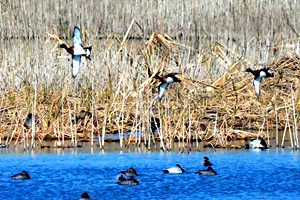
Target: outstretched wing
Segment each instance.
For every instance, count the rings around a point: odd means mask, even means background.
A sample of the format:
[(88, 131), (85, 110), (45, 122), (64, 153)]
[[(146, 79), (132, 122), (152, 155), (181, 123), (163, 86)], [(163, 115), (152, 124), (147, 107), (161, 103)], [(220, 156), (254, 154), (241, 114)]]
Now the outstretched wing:
[(81, 60), (81, 56), (79, 56), (73, 55), (72, 58), (72, 78), (76, 78), (76, 77), (79, 73)]
[(82, 45), (82, 41), (80, 29), (76, 26), (75, 25), (73, 36), (73, 45)]
[(261, 80), (263, 80), (259, 77), (255, 79), (254, 78), (253, 85), (255, 92), (258, 97), (260, 96), (260, 88)]
[(169, 84), (167, 83), (163, 83), (159, 85), (158, 92), (158, 100), (161, 101), (162, 97), (165, 95), (167, 88)]

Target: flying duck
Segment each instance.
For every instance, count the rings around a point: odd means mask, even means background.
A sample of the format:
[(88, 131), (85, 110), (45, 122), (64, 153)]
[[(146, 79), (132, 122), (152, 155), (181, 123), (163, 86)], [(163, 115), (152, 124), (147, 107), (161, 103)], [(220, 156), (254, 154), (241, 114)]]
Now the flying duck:
[(27, 171), (24, 170), (20, 173), (16, 174), (12, 176), (11, 175), (11, 179), (20, 180), (26, 180), (30, 179), (30, 177)]
[(249, 68), (246, 69), (246, 72), (249, 72), (253, 74), (254, 76), (253, 85), (255, 92), (258, 98), (260, 95), (260, 85), (262, 81), (262, 78), (267, 78), (275, 76), (267, 71), (271, 68), (265, 67), (263, 68), (257, 70), (253, 70)]
[(206, 170), (201, 170), (197, 172), (195, 172), (195, 174), (200, 175), (217, 175), (217, 173), (213, 168), (209, 166)]
[(163, 170), (164, 173), (185, 173), (185, 170), (178, 164), (176, 164), (176, 166)]
[(180, 73), (170, 73), (161, 77), (157, 74), (153, 77), (159, 80), (161, 82), (159, 86), (158, 87), (158, 100), (161, 101), (162, 97), (165, 95), (167, 88), (170, 83), (179, 82), (181, 82), (181, 80), (175, 76)]
[(78, 74), (80, 69), (81, 57), (82, 56), (84, 56), (89, 59), (91, 54), (92, 46), (84, 47), (83, 48), (81, 34), (80, 29), (76, 26), (75, 26), (72, 40), (73, 42), (73, 46), (68, 47), (65, 43), (61, 42), (60, 47), (65, 49), (66, 51), (72, 55), (72, 78), (75, 78)]

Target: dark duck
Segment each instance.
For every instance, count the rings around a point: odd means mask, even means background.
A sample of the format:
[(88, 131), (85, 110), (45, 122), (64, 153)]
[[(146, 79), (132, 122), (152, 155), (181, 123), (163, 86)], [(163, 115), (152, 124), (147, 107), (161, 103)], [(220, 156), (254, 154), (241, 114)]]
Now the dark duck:
[(30, 176), (28, 172), (24, 170), (23, 171), (19, 173), (12, 176), (11, 175), (11, 179), (20, 180), (26, 180), (30, 179)]
[(117, 178), (118, 181), (119, 179), (118, 185), (139, 185), (139, 181), (138, 181), (133, 177), (138, 176), (137, 171), (132, 167), (127, 170), (125, 171), (120, 171), (119, 175), (115, 178)]
[(209, 166), (206, 170), (201, 170), (197, 172), (195, 172), (195, 174), (200, 175), (217, 175), (217, 173), (213, 168)]
[(125, 178), (124, 176), (120, 176), (118, 180), (120, 180), (118, 183), (118, 185), (139, 185), (139, 181), (138, 181), (132, 176), (128, 177), (130, 178)]
[(34, 115), (31, 113), (29, 113), (26, 117), (24, 121), (23, 126), (26, 128), (30, 128), (32, 125), (33, 119), (34, 121), (34, 125), (38, 125), (39, 123), (39, 121), (38, 116)]
[(208, 157), (206, 156), (204, 156), (204, 159), (202, 165), (208, 167), (208, 166), (212, 166), (213, 164), (210, 162)]

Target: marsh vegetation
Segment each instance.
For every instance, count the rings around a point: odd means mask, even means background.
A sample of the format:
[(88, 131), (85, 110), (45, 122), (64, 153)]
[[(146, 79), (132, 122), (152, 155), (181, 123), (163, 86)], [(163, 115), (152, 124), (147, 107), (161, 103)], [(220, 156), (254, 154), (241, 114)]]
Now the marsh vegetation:
[[(156, 1), (86, 1), (72, 0), (44, 1), (32, 0), (16, 1), (4, 0), (0, 2), (0, 39), (2, 44), (0, 48), (0, 77), (1, 101), (0, 126), (2, 143), (7, 144), (23, 142), (25, 147), (34, 146), (32, 136), (42, 144), (43, 140), (56, 139), (63, 145), (77, 145), (77, 139), (89, 139), (92, 145), (97, 144), (104, 148), (106, 134), (116, 133), (120, 135), (120, 147), (133, 141), (137, 145), (143, 143), (150, 147), (154, 140), (161, 140), (161, 148), (168, 149), (174, 140), (184, 141), (187, 145), (191, 142), (209, 141), (212, 146), (227, 147), (230, 140), (254, 138), (259, 136), (269, 138), (269, 131), (277, 133), (281, 130), (285, 132), (282, 138), (276, 137), (276, 145), (280, 145), (285, 138), (290, 139), (292, 147), (299, 148), (297, 131), (299, 124), (299, 69), (300, 65), (298, 32), (299, 28), (300, 3), (296, 1), (197, 1), (193, 0), (183, 1), (176, 0)], [(80, 73), (76, 79), (71, 79), (70, 68), (70, 55), (57, 46), (56, 42), (48, 33), (56, 35), (70, 44), (74, 26), (80, 26), (84, 44), (93, 46), (91, 61), (83, 59)], [(252, 82), (253, 76), (244, 72), (246, 68), (256, 69), (266, 65), (273, 69), (274, 77), (263, 81), (261, 95), (258, 99), (253, 91)], [(153, 78), (153, 74), (165, 75), (170, 72), (179, 72), (182, 82), (171, 85), (160, 103), (157, 99), (157, 87), (159, 82)], [(27, 128), (23, 127), (24, 120), (28, 113), (33, 113), (39, 117), (39, 125)], [(123, 133), (132, 133), (128, 140), (122, 140)], [(71, 144), (64, 144), (64, 139), (71, 139)]]

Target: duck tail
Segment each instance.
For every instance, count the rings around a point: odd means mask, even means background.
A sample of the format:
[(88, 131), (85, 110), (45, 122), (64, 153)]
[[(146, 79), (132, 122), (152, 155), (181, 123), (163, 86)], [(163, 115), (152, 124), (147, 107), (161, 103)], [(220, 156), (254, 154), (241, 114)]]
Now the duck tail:
[(91, 55), (92, 47), (93, 46), (87, 46), (89, 47), (84, 47), (84, 48), (86, 51), (86, 56), (85, 57), (90, 60), (91, 60), (90, 55)]

